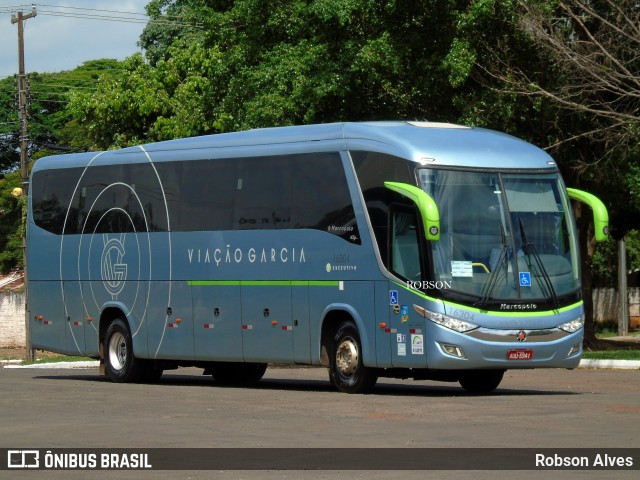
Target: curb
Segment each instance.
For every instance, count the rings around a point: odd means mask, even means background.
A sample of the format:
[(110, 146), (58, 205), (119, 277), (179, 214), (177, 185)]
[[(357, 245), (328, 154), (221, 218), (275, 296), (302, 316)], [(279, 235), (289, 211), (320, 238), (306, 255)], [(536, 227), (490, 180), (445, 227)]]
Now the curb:
[(606, 360), (586, 359), (582, 359), (579, 364), (579, 368), (604, 369), (640, 369), (640, 360)]
[(27, 365), (16, 365), (14, 364), (2, 365), (2, 368), (11, 369), (70, 369), (93, 368), (99, 366), (99, 361), (98, 360), (94, 361), (63, 362), (43, 363)]

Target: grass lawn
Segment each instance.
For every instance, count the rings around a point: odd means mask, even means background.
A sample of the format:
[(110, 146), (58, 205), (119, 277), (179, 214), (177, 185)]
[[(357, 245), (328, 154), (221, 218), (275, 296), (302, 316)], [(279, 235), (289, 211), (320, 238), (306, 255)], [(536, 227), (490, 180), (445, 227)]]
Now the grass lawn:
[(55, 354), (43, 355), (44, 356), (37, 355), (37, 360), (30, 362), (23, 359), (22, 365), (27, 365), (43, 363), (50, 363), (71, 362), (88, 361), (95, 360), (88, 357), (80, 356), (71, 356)]
[(625, 350), (617, 350), (595, 351), (585, 351), (583, 354), (583, 358), (587, 359), (604, 360), (640, 360), (640, 349), (629, 349)]

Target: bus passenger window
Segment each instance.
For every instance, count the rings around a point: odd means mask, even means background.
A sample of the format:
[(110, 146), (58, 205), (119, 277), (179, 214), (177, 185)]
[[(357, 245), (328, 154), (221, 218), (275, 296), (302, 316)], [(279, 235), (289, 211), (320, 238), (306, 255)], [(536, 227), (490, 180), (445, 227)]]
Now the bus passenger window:
[(405, 279), (413, 281), (421, 280), (420, 243), (419, 245), (418, 223), (416, 215), (414, 211), (397, 210), (392, 212), (391, 253), (392, 262), (391, 267), (393, 272)]

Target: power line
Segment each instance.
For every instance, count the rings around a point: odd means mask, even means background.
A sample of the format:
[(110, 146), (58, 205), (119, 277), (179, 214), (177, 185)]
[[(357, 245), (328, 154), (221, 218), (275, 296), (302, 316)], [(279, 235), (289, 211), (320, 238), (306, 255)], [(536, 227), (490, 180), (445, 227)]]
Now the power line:
[(195, 24), (173, 21), (169, 21), (149, 19), (150, 20), (143, 19), (139, 19), (116, 16), (92, 15), (61, 12), (45, 11), (39, 11), (39, 13), (45, 16), (53, 16), (70, 18), (94, 20), (111, 21), (121, 23), (148, 24), (152, 24), (162, 26), (176, 26), (192, 28), (202, 28), (202, 24)]
[[(57, 8), (62, 9), (66, 9), (79, 10), (91, 12), (99, 12), (119, 14), (138, 16), (143, 17), (149, 19), (150, 17), (145, 13), (122, 11), (103, 9), (86, 8), (78, 7), (74, 7), (58, 5), (44, 4), (39, 4), (40, 6), (47, 7)], [(163, 18), (172, 18), (180, 20), (183, 18), (179, 16), (169, 15), (163, 15)]]
[(35, 81), (31, 80), (35, 87), (58, 88), (67, 88), (75, 90), (76, 89), (80, 89), (95, 90), (98, 88), (87, 86), (71, 85), (51, 83), (45, 82)]
[[(124, 23), (138, 23), (151, 24), (165, 26), (179, 26), (193, 28), (202, 28), (203, 24), (196, 22), (184, 22), (182, 16), (164, 15), (161, 18), (155, 19), (150, 18), (146, 13), (101, 9), (74, 7), (46, 4), (39, 4), (40, 7), (47, 7), (56, 9), (57, 10), (43, 9), (38, 10), (38, 13), (47, 16), (54, 16), (83, 19), (108, 21), (112, 21)], [(8, 7), (0, 7), (0, 12), (11, 12), (18, 8), (29, 8), (33, 5), (15, 5)]]

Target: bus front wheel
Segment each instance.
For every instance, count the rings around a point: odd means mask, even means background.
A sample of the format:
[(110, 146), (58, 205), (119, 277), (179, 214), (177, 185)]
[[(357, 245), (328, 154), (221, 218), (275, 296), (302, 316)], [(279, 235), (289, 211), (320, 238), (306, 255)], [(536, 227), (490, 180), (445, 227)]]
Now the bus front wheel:
[(475, 394), (487, 394), (493, 392), (498, 387), (502, 380), (504, 374), (504, 370), (472, 370), (461, 373), (458, 379), (460, 384), (468, 393)]
[(123, 319), (116, 319), (110, 323), (107, 329), (103, 345), (105, 369), (107, 376), (113, 381), (118, 383), (135, 382), (140, 380), (145, 372), (145, 366), (142, 360), (136, 359), (134, 355), (132, 339), (128, 325)]
[(372, 390), (377, 380), (377, 375), (375, 371), (365, 366), (363, 362), (361, 341), (356, 325), (352, 322), (345, 322), (340, 325), (333, 335), (329, 360), (329, 374), (331, 383), (339, 390), (348, 393), (364, 393)]

